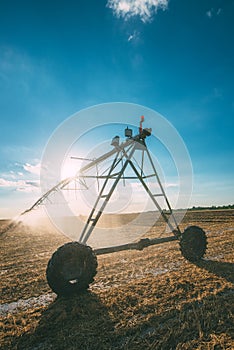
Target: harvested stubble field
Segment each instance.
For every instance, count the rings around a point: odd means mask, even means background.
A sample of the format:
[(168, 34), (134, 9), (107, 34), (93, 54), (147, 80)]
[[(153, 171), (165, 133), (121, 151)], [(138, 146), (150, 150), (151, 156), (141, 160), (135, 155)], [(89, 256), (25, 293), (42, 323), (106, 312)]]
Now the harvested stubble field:
[[(188, 212), (181, 225), (182, 229), (192, 224), (201, 226), (207, 233), (208, 247), (206, 258), (197, 264), (190, 263), (181, 256), (177, 241), (149, 247), (142, 251), (126, 251), (98, 257), (98, 273), (88, 293), (71, 298), (57, 298), (50, 290), (45, 279), (45, 270), (52, 253), (69, 239), (54, 232), (22, 226), (10, 230), (0, 238), (1, 242), (1, 349), (43, 350), (56, 349), (101, 349), (130, 349), (134, 350), (151, 349), (234, 349), (234, 327), (233, 322), (234, 300), (234, 254), (233, 250), (234, 234), (234, 210), (206, 211)], [(155, 230), (162, 229), (159, 222), (151, 231), (152, 237)]]

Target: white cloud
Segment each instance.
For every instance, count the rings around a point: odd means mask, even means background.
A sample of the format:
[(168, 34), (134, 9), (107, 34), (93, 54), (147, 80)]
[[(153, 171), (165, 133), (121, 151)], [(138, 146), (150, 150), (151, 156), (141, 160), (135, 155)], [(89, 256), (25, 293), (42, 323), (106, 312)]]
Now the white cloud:
[(132, 33), (128, 38), (128, 42), (129, 41), (133, 40), (134, 36)]
[(27, 163), (23, 164), (17, 163), (14, 164), (14, 170), (10, 170), (9, 172), (0, 172), (0, 189), (4, 189), (10, 191), (25, 192), (29, 193), (30, 192), (39, 192), (39, 178), (41, 165), (39, 162), (34, 165), (34, 164)]
[(206, 14), (210, 19), (212, 16), (212, 10), (208, 10), (206, 13)]
[(167, 9), (169, 0), (108, 0), (107, 4), (107, 8), (108, 7), (113, 10), (114, 15), (115, 15), (120, 18), (121, 17), (127, 20), (132, 17), (137, 16), (139, 16), (143, 23), (148, 22), (149, 22), (157, 11), (158, 9), (162, 9), (163, 10)]
[(11, 180), (7, 180), (3, 178), (0, 178), (0, 188), (12, 188), (18, 191), (25, 192), (34, 192), (38, 190), (39, 186), (39, 181), (34, 180), (36, 181), (18, 180), (13, 181)]
[(17, 186), (14, 184), (19, 183), (19, 181), (15, 181), (7, 180), (3, 178), (0, 178), (0, 187), (12, 187)]
[(206, 12), (207, 17), (210, 18), (214, 17), (215, 16), (219, 16), (221, 14), (222, 10), (223, 9), (219, 8), (216, 10), (213, 8), (212, 8)]
[(139, 37), (139, 32), (137, 32), (136, 30), (131, 34), (130, 34), (128, 38), (128, 42), (133, 41), (135, 42), (138, 41)]
[(34, 165), (27, 163), (23, 165), (24, 170), (32, 174), (39, 175), (40, 175), (41, 164), (39, 163), (35, 165)]

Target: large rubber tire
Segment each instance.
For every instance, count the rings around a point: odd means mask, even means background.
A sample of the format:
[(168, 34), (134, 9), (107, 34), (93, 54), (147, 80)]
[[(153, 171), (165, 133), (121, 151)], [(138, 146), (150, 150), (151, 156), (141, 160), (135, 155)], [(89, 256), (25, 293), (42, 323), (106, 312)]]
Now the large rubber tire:
[(183, 256), (188, 260), (192, 262), (194, 262), (200, 260), (205, 254), (207, 246), (207, 240), (205, 232), (200, 227), (196, 226), (188, 226), (190, 227), (186, 228), (181, 237), (180, 242), (180, 249)]
[(48, 283), (52, 290), (59, 296), (69, 296), (83, 292), (87, 290), (90, 283), (92, 283), (97, 272), (97, 260), (96, 256), (93, 251), (89, 246), (83, 245), (77, 242), (69, 242), (57, 249), (52, 256), (48, 263), (46, 271), (46, 275)]

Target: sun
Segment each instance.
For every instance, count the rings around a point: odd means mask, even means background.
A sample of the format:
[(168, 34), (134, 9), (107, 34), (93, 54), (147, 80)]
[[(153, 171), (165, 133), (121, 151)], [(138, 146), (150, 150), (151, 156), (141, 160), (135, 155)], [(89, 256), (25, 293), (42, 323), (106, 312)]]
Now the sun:
[(66, 179), (64, 178), (72, 177), (76, 175), (80, 168), (80, 162), (70, 158), (70, 156), (68, 159), (67, 157), (63, 163), (61, 171), (61, 179)]

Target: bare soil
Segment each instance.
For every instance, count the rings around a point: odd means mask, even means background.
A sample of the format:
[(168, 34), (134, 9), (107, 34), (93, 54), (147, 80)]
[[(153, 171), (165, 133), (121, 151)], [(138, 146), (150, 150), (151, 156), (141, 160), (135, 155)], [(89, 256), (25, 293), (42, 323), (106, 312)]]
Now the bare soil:
[[(0, 325), (1, 349), (41, 350), (46, 349), (127, 349), (131, 350), (154, 349), (215, 349), (234, 349), (234, 326), (233, 322), (234, 304), (234, 210), (188, 211), (180, 226), (182, 230), (189, 225), (198, 225), (206, 231), (208, 240), (208, 248), (205, 258), (195, 265), (187, 261), (181, 255), (177, 241), (149, 247), (141, 251), (128, 251), (98, 256), (98, 273), (88, 292), (72, 298), (57, 298), (51, 291), (46, 282), (45, 272), (48, 261), (55, 250), (69, 239), (53, 230), (46, 230), (41, 227), (34, 228), (21, 225), (0, 236), (1, 248), (1, 288)], [(163, 223), (159, 222), (148, 233), (148, 237), (154, 237), (156, 231), (163, 230)], [(4, 226), (8, 223), (0, 220), (0, 225)]]

